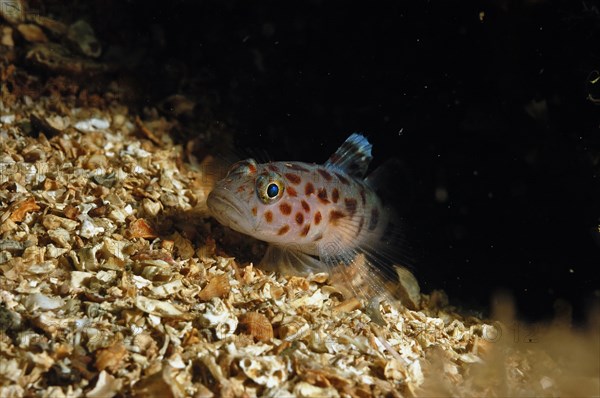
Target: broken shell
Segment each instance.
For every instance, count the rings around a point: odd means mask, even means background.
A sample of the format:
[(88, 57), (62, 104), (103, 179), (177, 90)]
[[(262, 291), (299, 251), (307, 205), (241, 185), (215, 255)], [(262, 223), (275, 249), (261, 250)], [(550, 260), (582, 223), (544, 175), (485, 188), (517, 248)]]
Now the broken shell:
[(80, 214), (80, 209), (77, 207), (71, 205), (67, 205), (63, 210), (64, 214), (67, 218), (75, 221)]
[(44, 149), (37, 147), (32, 147), (34, 148), (29, 148), (25, 149), (22, 153), (23, 157), (27, 162), (34, 163), (39, 161), (42, 162), (46, 160), (46, 152)]
[(288, 282), (287, 287), (291, 288), (295, 290), (299, 289), (304, 291), (308, 290), (310, 286), (309, 282), (306, 277), (297, 276), (293, 276), (288, 279)]
[(172, 304), (164, 301), (152, 299), (142, 296), (137, 296), (135, 300), (135, 306), (139, 309), (147, 313), (158, 316), (163, 317), (170, 317), (174, 318), (185, 319), (189, 318), (189, 315), (185, 313)]
[(121, 368), (125, 363), (126, 358), (129, 352), (126, 348), (122, 343), (118, 342), (105, 349), (99, 349), (96, 354), (96, 360), (95, 365), (98, 370), (102, 371), (106, 369), (111, 370), (109, 371), (114, 372)]
[(260, 341), (269, 341), (273, 339), (273, 328), (271, 323), (268, 318), (264, 315), (260, 313), (256, 312), (249, 312), (242, 315), (239, 319), (239, 323), (240, 327), (246, 331), (255, 338)]
[(130, 238), (140, 238), (153, 239), (159, 236), (157, 234), (154, 230), (145, 220), (140, 218), (136, 220), (129, 225), (128, 231)]
[(61, 307), (65, 304), (63, 299), (59, 297), (52, 297), (39, 293), (34, 293), (29, 295), (27, 299), (25, 304), (27, 309), (32, 312), (39, 310), (45, 311), (48, 310), (53, 310)]
[(101, 371), (99, 375), (96, 384), (93, 389), (86, 393), (86, 397), (91, 398), (105, 398), (114, 396), (122, 389), (123, 381), (122, 379), (118, 379), (114, 377), (105, 371)]
[(418, 282), (415, 277), (407, 268), (399, 266), (394, 267), (398, 277), (399, 283), (397, 286), (397, 294), (403, 304), (409, 309), (416, 310), (420, 308), (421, 302), (420, 288)]
[(424, 375), (422, 371), (420, 360), (417, 359), (411, 363), (408, 367), (408, 373), (411, 383), (408, 385), (414, 388), (421, 386), (424, 382)]
[(285, 363), (281, 357), (270, 355), (266, 356), (247, 358), (243, 358), (239, 361), (239, 365), (246, 375), (259, 385), (263, 385), (269, 388), (276, 387), (287, 380), (287, 373)]
[(4, 250), (14, 252), (19, 252), (25, 249), (25, 245), (23, 242), (19, 242), (14, 240), (3, 239), (1, 240), (0, 241), (0, 251)]
[(26, 4), (25, 0), (3, 0), (0, 4), (0, 16), (10, 23), (15, 24), (19, 23), (25, 20), (26, 12)]
[(302, 398), (318, 397), (327, 398), (336, 398), (340, 397), (339, 393), (335, 388), (331, 386), (327, 387), (322, 387), (316, 386), (306, 382), (300, 382), (295, 385), (293, 390), (294, 396)]
[(279, 329), (279, 338), (289, 342), (294, 341), (300, 339), (306, 335), (310, 330), (310, 326), (304, 318), (297, 316), (293, 316), (295, 317), (286, 318), (282, 324)]
[(93, 74), (105, 72), (113, 68), (112, 67), (87, 59), (76, 57), (61, 45), (49, 42), (50, 43), (39, 43), (30, 48), (26, 55), (26, 59), (33, 64), (55, 72), (59, 72), (77, 74)]
[(82, 120), (75, 123), (74, 127), (78, 130), (82, 132), (92, 132), (105, 130), (110, 127), (110, 121), (105, 118), (90, 118), (88, 119)]
[[(43, 186), (44, 191), (54, 191), (58, 190), (60, 187), (58, 182), (50, 178), (46, 178), (44, 181)], [(52, 194), (49, 192), (48, 192), (48, 194)]]
[(155, 297), (160, 298), (164, 298), (174, 294), (182, 289), (183, 289), (183, 282), (179, 279), (161, 285), (153, 287), (151, 290)]
[(184, 237), (180, 234), (176, 232), (172, 235), (171, 239), (172, 239), (174, 243), (174, 247), (176, 248), (177, 252), (182, 259), (187, 259), (192, 258), (195, 252), (194, 247), (190, 241), (190, 240)]
[(329, 279), (329, 274), (325, 272), (321, 272), (319, 273), (313, 274), (308, 276), (307, 279), (309, 282), (324, 283)]
[(93, 277), (95, 275), (91, 272), (75, 271), (71, 271), (70, 276), (71, 274), (71, 285), (72, 289), (79, 289), (83, 287), (86, 280), (87, 280)]
[[(15, 46), (14, 45), (13, 35), (13, 30), (11, 27), (7, 26), (4, 26), (0, 27), (0, 45), (2, 45), (10, 48)], [(6, 119), (3, 115), (1, 122), (2, 121), (4, 124)]]
[(114, 257), (122, 261), (125, 260), (125, 255), (123, 251), (127, 245), (127, 242), (120, 241), (107, 237), (106, 236), (103, 240), (102, 250), (104, 254), (105, 254), (109, 257)]
[(105, 168), (106, 168), (108, 164), (108, 160), (105, 155), (101, 154), (93, 154), (84, 162), (84, 166), (86, 169), (93, 170), (100, 168), (104, 169)]
[(335, 311), (344, 313), (353, 311), (362, 307), (362, 303), (360, 301), (357, 297), (352, 297), (348, 299), (337, 305), (334, 309)]
[(57, 317), (51, 312), (45, 312), (34, 318), (33, 317), (32, 323), (36, 326), (43, 330), (47, 333), (52, 335), (56, 334), (58, 330), (63, 329), (72, 328), (72, 319), (69, 318)]
[(222, 298), (228, 295), (231, 289), (229, 278), (227, 274), (221, 274), (213, 277), (208, 283), (200, 292), (198, 296), (200, 300), (207, 301), (215, 297)]
[(153, 373), (140, 379), (133, 387), (133, 396), (140, 397), (172, 397), (176, 398), (190, 396), (189, 391), (186, 391), (186, 386), (190, 385), (191, 381), (189, 376), (179, 370), (172, 367), (167, 364)]
[(66, 38), (75, 49), (82, 54), (94, 58), (100, 57), (101, 52), (101, 46), (94, 33), (93, 28), (85, 21), (79, 20), (69, 26)]
[(52, 241), (62, 248), (71, 249), (71, 236), (69, 232), (63, 228), (59, 228), (48, 231), (48, 235)]
[(317, 290), (311, 295), (305, 295), (295, 300), (291, 301), (290, 305), (294, 308), (306, 307), (313, 308), (320, 308), (323, 306), (323, 302), (328, 298), (321, 290)]
[(214, 298), (202, 305), (204, 307), (201, 314), (199, 316), (200, 323), (206, 328), (215, 329), (215, 334), (218, 339), (223, 339), (233, 334), (238, 326), (238, 319), (223, 302), (223, 301), (218, 298)]
[(147, 198), (144, 198), (142, 202), (142, 207), (147, 214), (148, 215), (152, 217), (156, 216), (161, 210), (162, 208), (161, 204), (162, 203), (153, 201)]
[(285, 292), (284, 288), (280, 286), (277, 286), (271, 285), (270, 290), (270, 295), (274, 300), (278, 300), (282, 297)]
[(17, 29), (21, 34), (25, 40), (29, 42), (33, 42), (44, 43), (48, 41), (48, 39), (40, 27), (36, 25), (32, 24), (18, 24)]
[(100, 249), (101, 245), (96, 245), (94, 246), (89, 246), (83, 247), (77, 251), (77, 257), (79, 260), (79, 267), (84, 271), (96, 271), (98, 268), (98, 260), (96, 257), (96, 253)]
[(98, 235), (103, 233), (105, 230), (102, 226), (97, 226), (95, 221), (89, 216), (85, 215), (85, 217), (79, 217), (83, 219), (81, 225), (79, 232), (79, 236), (85, 238), (90, 239)]
[(31, 197), (15, 205), (13, 210), (9, 218), (9, 220), (16, 222), (22, 222), (28, 212), (36, 211), (40, 210), (40, 208), (33, 197)]
[(153, 355), (157, 354), (158, 350), (157, 344), (150, 334), (146, 333), (140, 333), (134, 337), (133, 341), (133, 345), (137, 352), (144, 354), (151, 359)]
[(60, 132), (66, 129), (70, 124), (70, 120), (68, 116), (66, 116), (53, 115), (45, 118), (45, 122), (52, 128), (59, 132)]
[(68, 28), (65, 24), (61, 22), (43, 15), (35, 14), (31, 14), (27, 15), (27, 19), (34, 22), (38, 25), (42, 27), (55, 36), (64, 36), (66, 33)]
[(44, 216), (42, 223), (49, 231), (54, 230), (60, 227), (68, 231), (74, 231), (79, 224), (79, 222), (71, 219), (65, 218), (50, 214)]

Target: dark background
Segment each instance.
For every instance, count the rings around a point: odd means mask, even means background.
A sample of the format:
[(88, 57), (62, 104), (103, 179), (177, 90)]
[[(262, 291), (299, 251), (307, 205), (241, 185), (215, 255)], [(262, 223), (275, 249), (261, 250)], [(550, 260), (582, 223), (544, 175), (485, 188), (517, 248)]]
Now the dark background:
[(581, 320), (590, 301), (600, 295), (597, 271), (600, 265), (600, 238), (598, 232), (600, 212), (600, 108), (588, 98), (600, 97), (600, 83), (593, 84), (594, 72), (600, 69), (599, 1), (424, 1), (360, 2), (327, 1), (274, 2), (194, 1), (149, 2), (99, 2), (91, 15), (102, 39), (113, 43), (128, 42), (144, 48), (151, 58), (138, 72), (148, 104), (178, 91), (198, 101), (198, 115), (209, 116), (232, 132), (238, 153), (251, 147), (267, 153), (271, 159), (323, 162), (352, 131), (364, 132), (374, 145), (375, 166), (391, 156), (401, 159), (398, 200), (405, 223), (404, 231), (412, 247), (413, 268), (424, 292), (444, 288), (453, 303), (476, 309), (486, 309), (492, 294), (502, 288), (512, 294), (524, 319), (550, 318), (557, 298), (573, 303), (575, 317)]

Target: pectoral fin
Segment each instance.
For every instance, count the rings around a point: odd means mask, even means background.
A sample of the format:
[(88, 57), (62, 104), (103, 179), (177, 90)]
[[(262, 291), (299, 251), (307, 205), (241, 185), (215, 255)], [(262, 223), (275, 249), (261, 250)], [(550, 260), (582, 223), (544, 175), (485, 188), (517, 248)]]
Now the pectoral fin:
[(328, 272), (327, 265), (316, 258), (289, 247), (284, 247), (273, 245), (269, 245), (265, 254), (259, 266), (265, 270), (276, 271), (286, 275), (293, 275), (304, 276), (311, 273)]

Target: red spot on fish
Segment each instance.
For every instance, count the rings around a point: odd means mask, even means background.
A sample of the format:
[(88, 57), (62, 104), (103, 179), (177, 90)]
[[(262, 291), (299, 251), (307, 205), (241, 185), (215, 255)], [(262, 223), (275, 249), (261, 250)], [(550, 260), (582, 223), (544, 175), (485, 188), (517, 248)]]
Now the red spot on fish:
[(339, 173), (336, 172), (335, 174), (338, 178), (342, 184), (347, 185), (349, 185), (349, 180)]
[(293, 184), (298, 184), (301, 182), (301, 178), (299, 175), (291, 173), (285, 173), (284, 176)]
[(363, 206), (366, 204), (366, 196), (365, 189), (363, 188), (361, 188), (359, 193), (360, 193), (361, 198)]
[(237, 193), (241, 193), (244, 192), (245, 188), (243, 185), (241, 186), (239, 186), (236, 191)]
[(330, 213), (329, 218), (329, 222), (335, 225), (339, 219), (343, 218), (345, 215), (344, 213), (336, 210), (332, 210)]
[(346, 209), (350, 214), (351, 217), (356, 211), (357, 206), (357, 202), (355, 199), (351, 198), (345, 198), (344, 201)]
[(308, 212), (310, 211), (310, 207), (308, 203), (304, 200), (302, 200), (301, 203), (301, 205), (304, 210), (304, 211)]
[(364, 224), (364, 215), (363, 215), (360, 220), (359, 223), (357, 230), (356, 236), (358, 237), (359, 236)]
[(247, 160), (243, 160), (243, 161), (236, 162), (236, 163), (232, 165), (230, 169), (230, 173), (238, 173), (253, 174), (257, 172), (256, 167), (254, 163)]
[(279, 168), (278, 167), (271, 163), (268, 163), (270, 164), (266, 167), (270, 170), (274, 172), (279, 172)]
[(306, 196), (313, 194), (315, 191), (313, 184), (310, 182), (308, 182), (305, 187), (305, 195), (308, 195)]
[(320, 212), (318, 210), (315, 214), (314, 219), (315, 224), (317, 225), (321, 222), (322, 218), (322, 216)]
[(277, 234), (280, 235), (282, 235), (288, 232), (290, 229), (289, 225), (284, 225), (279, 229)]
[(301, 229), (300, 236), (306, 237), (310, 229), (311, 224), (306, 224), (302, 230)]
[(271, 211), (266, 211), (264, 214), (265, 220), (268, 222), (266, 223), (271, 223), (273, 218), (273, 215)]
[(319, 168), (318, 170), (317, 168), (318, 173), (327, 181), (331, 181), (332, 177), (331, 174), (324, 169)]
[(375, 229), (378, 223), (379, 215), (379, 211), (375, 206), (371, 211), (371, 217), (369, 221), (369, 224), (368, 229), (371, 231)]
[(290, 197), (295, 197), (297, 196), (297, 192), (296, 191), (293, 187), (289, 186), (288, 186), (286, 190), (286, 191)]
[(256, 216), (257, 214), (257, 207), (253, 207), (251, 210), (253, 216)]
[(304, 221), (304, 217), (302, 213), (298, 212), (295, 217), (297, 224), (302, 225)]
[(296, 170), (304, 172), (308, 172), (310, 171), (299, 164), (295, 163), (290, 163), (285, 165), (294, 170)]
[(328, 199), (327, 198), (327, 192), (325, 188), (320, 188), (317, 194), (317, 195), (319, 199), (322, 203), (326, 204), (330, 203)]
[(281, 212), (283, 215), (287, 215), (291, 214), (292, 208), (289, 203), (284, 202), (279, 205), (279, 208)]
[(332, 199), (333, 203), (337, 203), (339, 199), (339, 192), (337, 188), (334, 188), (332, 191)]

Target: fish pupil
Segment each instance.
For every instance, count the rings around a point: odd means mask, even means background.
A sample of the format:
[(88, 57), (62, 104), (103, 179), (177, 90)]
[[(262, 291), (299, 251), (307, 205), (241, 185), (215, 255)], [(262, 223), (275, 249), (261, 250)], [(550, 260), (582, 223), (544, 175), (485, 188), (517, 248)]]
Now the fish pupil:
[(276, 184), (272, 183), (268, 185), (267, 190), (267, 194), (269, 198), (273, 198), (277, 196), (279, 192), (279, 188)]

